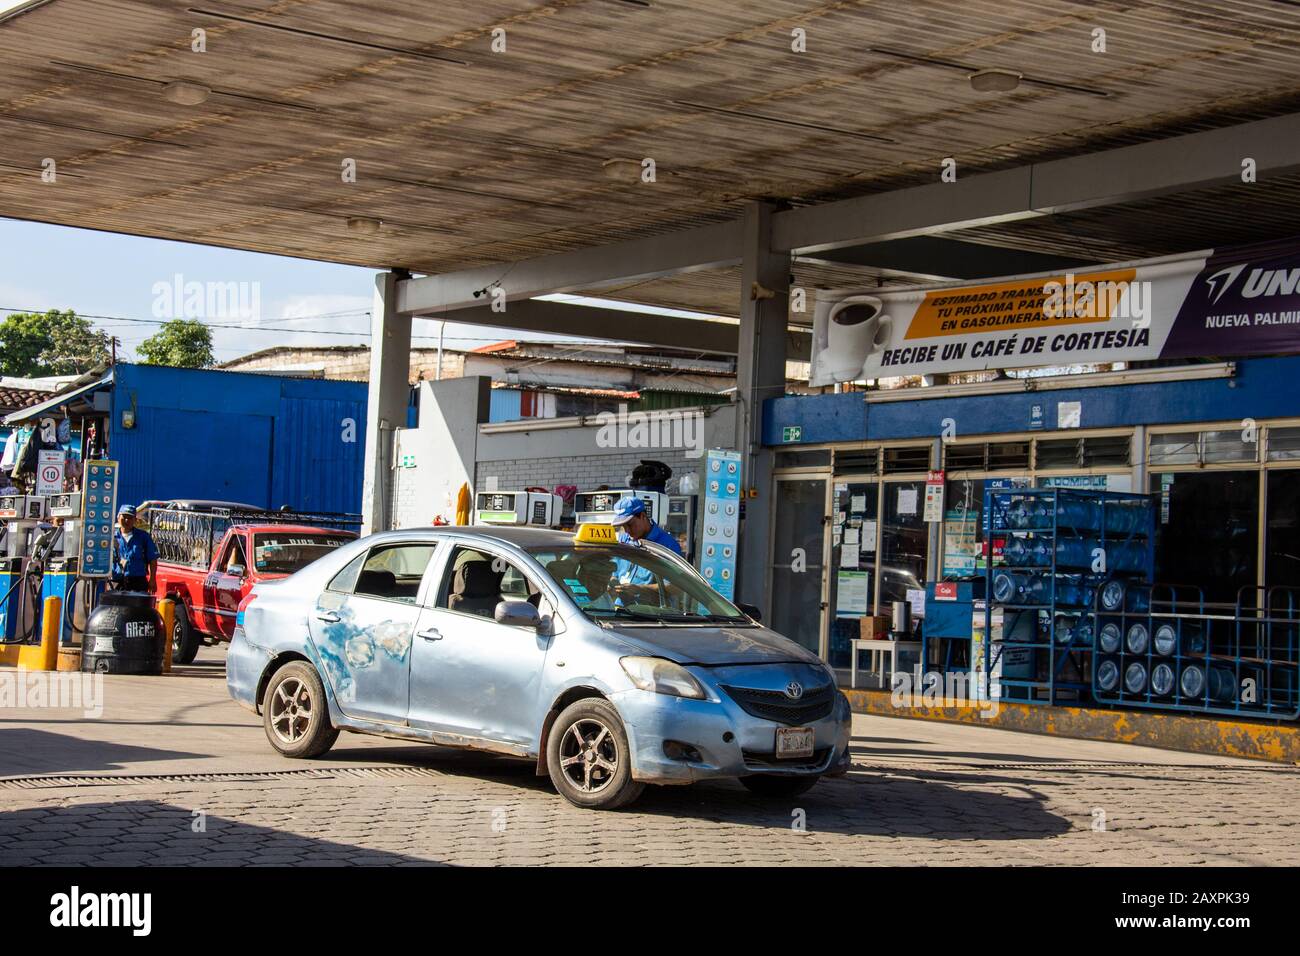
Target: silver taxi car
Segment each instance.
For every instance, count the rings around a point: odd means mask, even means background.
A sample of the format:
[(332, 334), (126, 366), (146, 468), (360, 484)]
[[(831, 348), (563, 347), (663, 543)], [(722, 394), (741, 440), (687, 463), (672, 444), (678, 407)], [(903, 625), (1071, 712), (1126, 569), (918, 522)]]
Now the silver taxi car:
[(689, 564), (660, 546), (620, 544), (609, 525), (583, 525), (576, 534), (532, 528), (438, 527), (379, 533), (345, 545), (282, 581), (258, 584), (240, 606), (227, 664), (228, 691), (236, 701), (261, 714), (269, 743), (287, 757), (313, 757), (328, 751), (343, 730), (484, 750), (529, 760), (575, 806), (610, 809), (631, 803), (647, 784), (685, 784), (709, 778), (736, 778), (757, 794), (790, 797), (849, 767), (850, 709), (829, 668), (804, 647), (771, 631), (716, 593)]

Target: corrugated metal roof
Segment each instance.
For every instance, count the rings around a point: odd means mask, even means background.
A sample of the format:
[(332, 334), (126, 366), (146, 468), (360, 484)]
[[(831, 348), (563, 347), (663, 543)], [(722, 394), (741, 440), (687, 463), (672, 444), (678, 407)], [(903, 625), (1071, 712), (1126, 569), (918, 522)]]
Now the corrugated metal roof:
[[(364, 265), (434, 272), (519, 259), (737, 218), (744, 202), (758, 197), (802, 204), (932, 180), (942, 157), (955, 157), (963, 174), (1296, 111), (1300, 90), (1300, 8), (1267, 0), (1159, 0), (1087, 4), (1066, 0), (655, 0), (651, 4), (510, 0), (405, 5), (366, 0), (291, 1), (244, 12), (268, 24), (333, 34), (333, 41), (190, 11), (183, 3), (59, 0), (5, 23), (0, 32), (7, 91), (0, 100), (0, 128), (34, 156), (60, 156), (58, 190), (21, 171), (0, 174), (0, 215)], [(643, 285), (618, 297), (735, 315), (738, 284), (729, 276), (696, 276)], [(1124, 245), (1124, 257), (1162, 253), (1159, 229), (1130, 234), (1125, 221), (1101, 216), (1086, 221), (1097, 256)], [(1194, 210), (1181, 220), (1177, 202), (1159, 208), (1180, 242), (1204, 230), (1202, 245), (1222, 245), (1240, 224)], [(965, 73), (982, 68), (1014, 69), (1027, 77), (1019, 89), (999, 96), (972, 91)], [(200, 107), (178, 107), (159, 96), (162, 83), (181, 77), (217, 91)], [(656, 182), (609, 179), (605, 159), (654, 158)], [(358, 215), (382, 218), (387, 224), (375, 237), (350, 234), (345, 219)], [(208, 31), (209, 52), (195, 57), (188, 42), (197, 21)], [(358, 160), (359, 180), (345, 187), (338, 177), (344, 156)], [(1031, 235), (1026, 226), (980, 234), (986, 242)], [(1099, 25), (1108, 32), (1106, 53), (1092, 53), (1090, 32)], [(491, 29), (507, 28), (508, 53), (491, 52)], [(791, 31), (807, 33), (807, 53), (792, 52)], [(1293, 198), (1286, 190), (1273, 194), (1277, 207)]]

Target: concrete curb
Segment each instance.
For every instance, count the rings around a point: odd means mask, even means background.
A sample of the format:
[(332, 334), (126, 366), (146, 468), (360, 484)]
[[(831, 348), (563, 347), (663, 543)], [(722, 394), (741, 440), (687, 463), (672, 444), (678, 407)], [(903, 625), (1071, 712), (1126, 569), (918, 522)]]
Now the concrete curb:
[(896, 707), (887, 691), (844, 690), (855, 712), (881, 716), (933, 720), (1085, 740), (1126, 743), (1171, 750), (1252, 759), (1289, 764), (1300, 763), (1300, 727), (1288, 724), (1231, 720), (1207, 716), (1190, 716), (1137, 711), (1038, 706), (1003, 702), (995, 715), (989, 715), (986, 702), (948, 706), (910, 705)]

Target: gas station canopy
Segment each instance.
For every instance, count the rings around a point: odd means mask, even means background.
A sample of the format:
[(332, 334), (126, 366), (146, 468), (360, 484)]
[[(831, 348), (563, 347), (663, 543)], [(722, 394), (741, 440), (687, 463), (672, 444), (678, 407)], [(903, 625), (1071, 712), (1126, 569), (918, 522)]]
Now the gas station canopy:
[[(737, 315), (742, 211), (755, 200), (774, 203), (773, 249), (795, 256), (795, 281), (807, 287), (1002, 275), (1166, 254), (1300, 234), (1300, 21), (1293, 6), (1252, 0), (1189, 4), (1137, 3), (1110, 10), (1080, 3), (1009, 0), (1002, 3), (779, 0), (738, 5), (724, 0), (509, 0), (401, 5), (359, 0), (37, 0), (0, 14), (0, 52), (6, 65), (0, 115), (0, 215), (366, 266), (465, 278), (407, 292), (415, 314), (466, 307), (502, 265), (606, 246), (611, 257), (576, 270), (569, 260), (548, 260), (543, 281), (510, 285), (510, 299), (581, 287), (624, 300)], [(940, 181), (946, 158), (955, 161), (956, 182)], [(1257, 182), (1242, 184), (1244, 161), (1253, 160)], [(49, 159), (56, 164), (56, 182), (41, 179)]]

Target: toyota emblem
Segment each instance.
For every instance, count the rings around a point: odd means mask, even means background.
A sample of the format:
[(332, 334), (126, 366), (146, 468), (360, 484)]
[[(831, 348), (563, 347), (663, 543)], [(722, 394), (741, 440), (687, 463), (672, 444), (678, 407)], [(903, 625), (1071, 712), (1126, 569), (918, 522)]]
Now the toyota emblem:
[(785, 690), (786, 696), (793, 700), (797, 700), (801, 698), (803, 694), (803, 688), (801, 684), (792, 680), (787, 686)]

